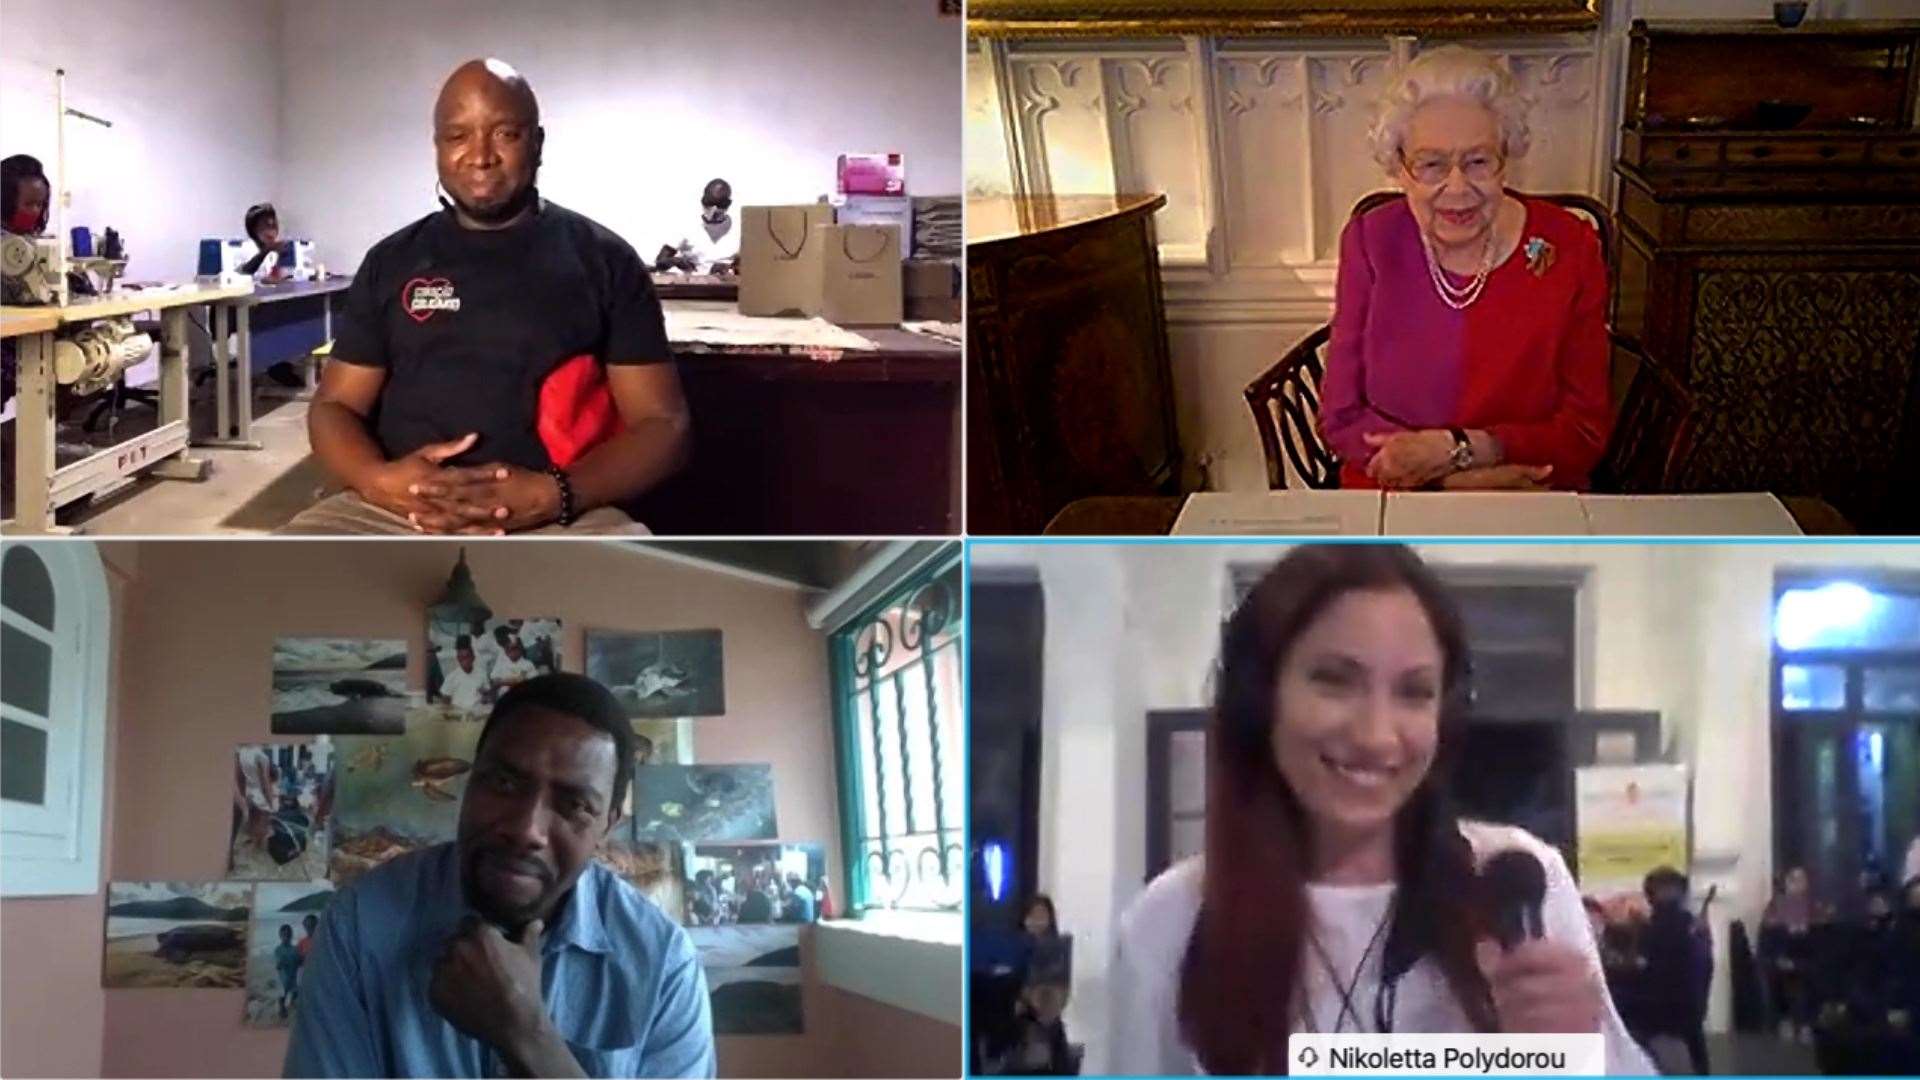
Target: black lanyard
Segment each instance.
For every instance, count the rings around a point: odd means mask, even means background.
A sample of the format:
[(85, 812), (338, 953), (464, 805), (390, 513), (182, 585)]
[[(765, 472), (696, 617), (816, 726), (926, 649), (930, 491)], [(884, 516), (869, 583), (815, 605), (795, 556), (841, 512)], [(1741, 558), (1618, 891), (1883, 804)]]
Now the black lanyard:
[[(1332, 1034), (1340, 1034), (1350, 1016), (1357, 1032), (1362, 1030), (1361, 1014), (1353, 1002), (1353, 994), (1369, 959), (1392, 923), (1393, 905), (1390, 901), (1344, 988), (1338, 972), (1317, 936), (1309, 932), (1308, 940), (1334, 988), (1339, 995), (1341, 1003)], [(1394, 1001), (1393, 983), (1385, 978), (1383, 961), (1383, 974), (1375, 999), (1376, 1029), (1383, 1032), (1390, 1031)], [(1312, 1016), (1311, 1003), (1302, 996), (1303, 1016), (1309, 1031), (1318, 1031)]]

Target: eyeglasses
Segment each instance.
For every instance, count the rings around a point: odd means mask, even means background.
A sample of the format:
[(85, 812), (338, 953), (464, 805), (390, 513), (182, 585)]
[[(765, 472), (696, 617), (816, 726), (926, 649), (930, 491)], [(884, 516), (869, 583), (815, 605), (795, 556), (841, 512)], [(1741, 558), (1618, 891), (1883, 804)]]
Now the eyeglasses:
[(1419, 183), (1430, 186), (1440, 185), (1450, 177), (1456, 165), (1469, 181), (1477, 183), (1491, 180), (1498, 175), (1505, 163), (1498, 154), (1484, 150), (1471, 150), (1456, 158), (1448, 155), (1421, 153), (1409, 158), (1402, 152), (1401, 160), (1408, 173)]

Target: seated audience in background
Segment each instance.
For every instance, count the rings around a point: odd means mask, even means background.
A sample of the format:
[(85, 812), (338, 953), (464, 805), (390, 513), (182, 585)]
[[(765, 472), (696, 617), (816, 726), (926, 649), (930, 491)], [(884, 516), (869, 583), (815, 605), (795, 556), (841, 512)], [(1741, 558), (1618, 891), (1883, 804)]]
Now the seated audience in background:
[(1023, 932), (1020, 962), (1020, 976), (1024, 982), (1039, 979), (1058, 979), (1063, 986), (1069, 984), (1071, 969), (1071, 938), (1060, 932), (1054, 903), (1048, 895), (1037, 892), (1028, 902), (1023, 916), (1022, 927)]
[(983, 1072), (990, 1075), (1076, 1075), (1079, 1070), (1077, 1053), (1068, 1041), (1062, 1016), (1068, 997), (1068, 988), (1063, 978), (1038, 973), (1024, 984), (1010, 1021), (988, 1033), (980, 1051)]
[(1323, 438), (1339, 461), (1341, 487), (1427, 488), (1584, 489), (1606, 446), (1612, 422), (1606, 269), (1595, 229), (1554, 204), (1506, 191), (1509, 164), (1528, 150), (1527, 105), (1509, 74), (1486, 55), (1459, 45), (1426, 51), (1391, 79), (1371, 135), (1375, 159), (1407, 194), (1348, 222), (1342, 237), (1320, 417)]
[(288, 276), (287, 271), (278, 265), (278, 253), (280, 233), (277, 211), (271, 203), (261, 203), (249, 208), (244, 216), (244, 225), (247, 235), (256, 250), (240, 268), (246, 273), (261, 281), (281, 281)]
[(1763, 912), (1759, 954), (1768, 973), (1769, 988), (1781, 1036), (1810, 1044), (1814, 1002), (1812, 981), (1814, 954), (1811, 946), (1814, 929), (1822, 914), (1812, 894), (1806, 869), (1795, 865), (1782, 876), (1778, 890)]
[(370, 533), (644, 532), (618, 507), (677, 471), (687, 453), (689, 421), (649, 271), (626, 241), (586, 217), (542, 199), (535, 185), (544, 142), (537, 99), (522, 75), (500, 60), (474, 60), (460, 66), (442, 87), (433, 115), (437, 168), (446, 206), (375, 244), (355, 276), (308, 422), (314, 456), (346, 490), (299, 514), (280, 531), (295, 534)]
[(1904, 864), (1901, 876), (1902, 881), (1909, 882), (1915, 879), (1920, 879), (1920, 834), (1916, 834), (1905, 853)]
[(1908, 954), (1891, 890), (1881, 889), (1868, 894), (1856, 918), (1830, 924), (1824, 934), (1816, 930), (1816, 950), (1822, 953), (1815, 966), (1821, 977), (1815, 1025), (1816, 1060), (1826, 1074), (1920, 1075), (1920, 1047), (1913, 1029), (1909, 984), (1917, 957)]

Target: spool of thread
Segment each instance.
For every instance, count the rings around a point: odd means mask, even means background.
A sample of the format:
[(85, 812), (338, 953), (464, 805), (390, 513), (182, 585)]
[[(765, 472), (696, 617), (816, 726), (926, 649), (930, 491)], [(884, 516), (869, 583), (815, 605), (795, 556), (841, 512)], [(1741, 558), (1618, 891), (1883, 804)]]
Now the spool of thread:
[(88, 258), (93, 256), (93, 241), (90, 228), (83, 226), (76, 226), (71, 229), (71, 245), (73, 258)]

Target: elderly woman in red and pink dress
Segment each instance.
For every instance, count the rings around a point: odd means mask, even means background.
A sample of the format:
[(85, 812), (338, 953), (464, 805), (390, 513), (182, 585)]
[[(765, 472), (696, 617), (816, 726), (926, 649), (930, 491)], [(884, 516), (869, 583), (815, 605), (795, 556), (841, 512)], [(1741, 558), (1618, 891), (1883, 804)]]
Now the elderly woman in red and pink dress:
[(1324, 439), (1341, 464), (1341, 487), (1585, 490), (1610, 434), (1609, 343), (1605, 322), (1607, 274), (1594, 228), (1556, 205), (1505, 191), (1508, 164), (1528, 147), (1527, 105), (1504, 70), (1472, 49), (1451, 45), (1422, 54), (1391, 81), (1371, 134), (1375, 157), (1407, 195), (1351, 220), (1343, 232), (1320, 420)]

